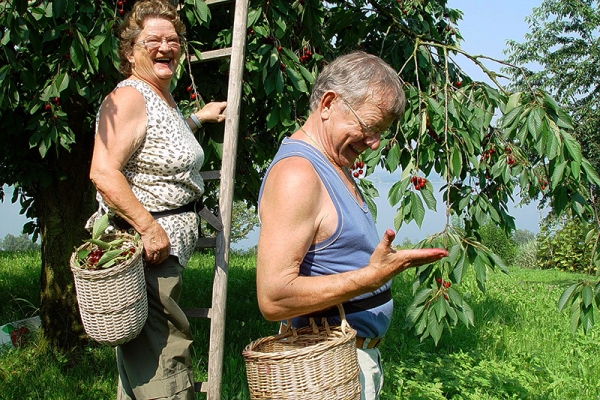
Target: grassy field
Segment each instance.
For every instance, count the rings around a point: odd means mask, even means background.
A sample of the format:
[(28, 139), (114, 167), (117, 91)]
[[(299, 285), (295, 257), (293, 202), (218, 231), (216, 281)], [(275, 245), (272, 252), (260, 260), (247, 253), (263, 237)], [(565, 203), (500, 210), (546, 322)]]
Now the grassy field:
[[(428, 338), (422, 343), (411, 333), (404, 329), (403, 311), (410, 302), (412, 274), (406, 273), (395, 280), (393, 290), (396, 307), (396, 315), (382, 348), (385, 372), (384, 399), (600, 399), (600, 348), (598, 344), (599, 326), (586, 336), (581, 333), (571, 334), (568, 315), (557, 311), (556, 303), (564, 287), (584, 276), (548, 270), (542, 271), (512, 267), (510, 275), (491, 274), (486, 295), (480, 293), (470, 278), (459, 289), (464, 293), (470, 293), (469, 301), (475, 312), (476, 326), (467, 329), (460, 325), (451, 332), (447, 330), (437, 347)], [(115, 399), (116, 368), (112, 349), (91, 343), (68, 354), (57, 354), (49, 350), (41, 337), (33, 337), (29, 346), (22, 349), (5, 349), (0, 352), (0, 399)], [(249, 399), (241, 350), (253, 340), (274, 333), (278, 324), (265, 321), (256, 307), (254, 256), (232, 254), (228, 291), (227, 326), (222, 399)], [(39, 301), (39, 254), (0, 252), (0, 325), (36, 314)], [(183, 307), (206, 307), (210, 305), (213, 260), (211, 256), (198, 254), (194, 256), (184, 275)], [(193, 355), (197, 381), (206, 377), (208, 346), (208, 322), (192, 321), (196, 340)]]

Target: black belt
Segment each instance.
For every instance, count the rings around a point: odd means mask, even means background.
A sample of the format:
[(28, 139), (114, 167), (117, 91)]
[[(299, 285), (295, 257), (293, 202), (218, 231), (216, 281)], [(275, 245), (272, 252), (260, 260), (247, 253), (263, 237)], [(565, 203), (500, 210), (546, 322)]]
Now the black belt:
[[(199, 211), (202, 209), (203, 205), (202, 199), (195, 201), (176, 208), (155, 212), (149, 212), (154, 218), (183, 213), (197, 210)], [(112, 220), (119, 229), (126, 230), (133, 227), (125, 220), (119, 216), (115, 214)]]
[[(367, 298), (342, 303), (345, 314), (350, 314), (371, 309), (382, 305), (392, 300), (391, 289), (387, 289), (387, 290)], [(302, 316), (305, 317), (309, 317), (318, 318), (339, 316), (339, 309), (335, 306), (324, 310)]]

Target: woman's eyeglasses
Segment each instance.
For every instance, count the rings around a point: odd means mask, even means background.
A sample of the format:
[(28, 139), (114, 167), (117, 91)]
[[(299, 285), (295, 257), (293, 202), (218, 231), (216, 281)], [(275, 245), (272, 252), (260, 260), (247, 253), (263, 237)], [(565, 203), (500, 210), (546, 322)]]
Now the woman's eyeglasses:
[(143, 44), (149, 52), (158, 50), (162, 45), (165, 42), (169, 48), (173, 50), (177, 50), (181, 47), (182, 43), (182, 39), (179, 37), (162, 38), (151, 36), (139, 41), (133, 44)]

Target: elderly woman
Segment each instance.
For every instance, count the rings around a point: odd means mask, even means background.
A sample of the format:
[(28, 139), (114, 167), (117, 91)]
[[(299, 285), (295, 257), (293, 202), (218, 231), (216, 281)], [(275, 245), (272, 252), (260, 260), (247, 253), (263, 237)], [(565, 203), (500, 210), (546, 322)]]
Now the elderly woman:
[(97, 118), (97, 130), (90, 175), (98, 193), (98, 199), (102, 208), (140, 233), (143, 244), (149, 308), (148, 319), (139, 337), (116, 348), (119, 377), (118, 399), (194, 398), (193, 377), (189, 351), (192, 341), (188, 320), (177, 304), (180, 296), (183, 271), (197, 242), (199, 218), (194, 211), (194, 204), (203, 195), (204, 187), (199, 171), (203, 163), (203, 151), (193, 134), (205, 122), (223, 122), (226, 102), (210, 103), (184, 120), (170, 92), (170, 85), (181, 56), (181, 43), (185, 28), (176, 11), (166, 0), (143, 0), (136, 2), (120, 28), (120, 70), (126, 77), (104, 100)]

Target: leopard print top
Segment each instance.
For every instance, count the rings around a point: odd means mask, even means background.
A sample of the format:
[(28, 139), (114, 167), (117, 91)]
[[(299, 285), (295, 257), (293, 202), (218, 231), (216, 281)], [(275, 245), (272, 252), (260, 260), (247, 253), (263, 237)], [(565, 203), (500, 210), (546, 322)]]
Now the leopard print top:
[[(163, 211), (176, 208), (199, 199), (204, 191), (204, 182), (199, 173), (204, 160), (204, 154), (202, 149), (178, 108), (172, 108), (151, 89), (145, 82), (133, 79), (128, 79), (119, 83), (116, 88), (127, 86), (132, 87), (139, 91), (144, 98), (146, 106), (146, 134), (141, 144), (121, 170), (137, 199), (151, 212)], [(198, 238), (199, 217), (194, 211), (155, 218), (165, 230), (171, 242), (171, 254), (177, 256), (181, 265), (185, 267), (196, 245)], [(98, 200), (102, 206), (103, 200), (98, 193)]]

